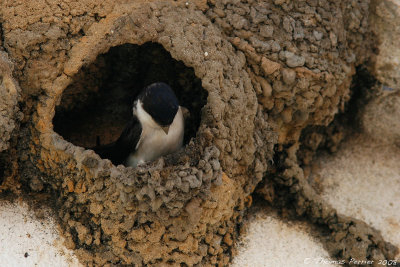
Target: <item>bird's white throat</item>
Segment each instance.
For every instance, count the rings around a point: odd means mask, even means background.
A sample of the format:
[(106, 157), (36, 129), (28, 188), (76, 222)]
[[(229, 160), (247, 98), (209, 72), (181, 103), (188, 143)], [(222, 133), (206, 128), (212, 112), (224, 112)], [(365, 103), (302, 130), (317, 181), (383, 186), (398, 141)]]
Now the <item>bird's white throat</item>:
[(161, 129), (160, 125), (155, 122), (151, 115), (146, 112), (143, 108), (142, 104), (140, 100), (139, 99), (136, 103), (136, 107), (133, 110), (134, 115), (136, 115), (142, 126), (142, 128), (148, 127), (153, 128), (159, 128)]
[(139, 164), (157, 159), (158, 157), (175, 152), (182, 146), (184, 133), (184, 120), (181, 108), (180, 106), (169, 129), (168, 134), (166, 134), (159, 124), (157, 124), (151, 116), (143, 108), (141, 101), (139, 99), (136, 104), (136, 108), (133, 109), (133, 112), (141, 123), (142, 128), (142, 132), (134, 153), (131, 153), (126, 162), (128, 166), (136, 167)]

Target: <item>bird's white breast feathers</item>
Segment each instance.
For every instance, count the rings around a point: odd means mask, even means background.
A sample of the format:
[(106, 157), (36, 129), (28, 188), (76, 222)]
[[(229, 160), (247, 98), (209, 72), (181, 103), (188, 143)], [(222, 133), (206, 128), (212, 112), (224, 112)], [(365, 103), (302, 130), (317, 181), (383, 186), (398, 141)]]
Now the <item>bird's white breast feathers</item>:
[(140, 122), (142, 127), (142, 132), (139, 140), (136, 146), (136, 151), (130, 154), (126, 163), (128, 166), (135, 167), (139, 164), (157, 159), (158, 157), (169, 154), (178, 150), (183, 145), (184, 127), (184, 120), (181, 108), (180, 106), (169, 129), (168, 134), (166, 134), (163, 130), (143, 108), (141, 102), (137, 101), (136, 110), (135, 114)]

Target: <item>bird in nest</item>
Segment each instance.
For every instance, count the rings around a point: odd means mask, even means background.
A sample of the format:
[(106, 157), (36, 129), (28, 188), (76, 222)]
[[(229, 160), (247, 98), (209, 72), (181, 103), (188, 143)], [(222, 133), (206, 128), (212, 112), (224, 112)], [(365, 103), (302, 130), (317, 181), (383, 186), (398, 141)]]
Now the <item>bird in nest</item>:
[(118, 139), (114, 142), (110, 144), (101, 146), (99, 145), (93, 148), (96, 153), (103, 158), (110, 159), (114, 165), (123, 164), (126, 166), (135, 167), (140, 164), (152, 161), (160, 157), (174, 152), (178, 150), (182, 147), (184, 134), (184, 114), (188, 113), (187, 109), (180, 106), (176, 97), (172, 89), (166, 83), (158, 82), (145, 87), (133, 103), (133, 116), (127, 124)]

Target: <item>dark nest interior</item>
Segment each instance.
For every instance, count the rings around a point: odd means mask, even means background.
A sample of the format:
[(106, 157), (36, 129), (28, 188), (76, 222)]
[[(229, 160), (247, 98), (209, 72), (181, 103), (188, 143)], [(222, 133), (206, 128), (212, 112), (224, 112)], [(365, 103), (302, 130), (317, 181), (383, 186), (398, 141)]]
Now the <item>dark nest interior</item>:
[(146, 43), (142, 45), (126, 44), (120, 46), (112, 47), (107, 53), (99, 55), (95, 61), (89, 65), (82, 68), (78, 74), (74, 77), (74, 81), (64, 90), (60, 104), (56, 108), (56, 113), (53, 120), (54, 130), (66, 140), (78, 146), (89, 148), (99, 145), (109, 144), (117, 139), (132, 115), (132, 105), (134, 100), (144, 87), (155, 82), (164, 82), (170, 85), (175, 92), (180, 104), (189, 110), (190, 115), (185, 121), (185, 145), (195, 136), (201, 121), (201, 110), (207, 100), (207, 91), (202, 88), (201, 80), (195, 76), (193, 69), (186, 66), (181, 62), (174, 59), (159, 43)]

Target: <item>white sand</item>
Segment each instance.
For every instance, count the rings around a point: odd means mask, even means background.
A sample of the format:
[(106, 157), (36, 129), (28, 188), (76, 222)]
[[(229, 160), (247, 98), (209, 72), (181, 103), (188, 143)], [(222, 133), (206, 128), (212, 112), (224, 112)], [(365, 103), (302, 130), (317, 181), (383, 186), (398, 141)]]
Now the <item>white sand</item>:
[(330, 263), (331, 259), (318, 240), (311, 236), (309, 227), (306, 223), (300, 222), (289, 224), (283, 221), (273, 212), (261, 211), (255, 215), (249, 220), (248, 231), (242, 239), (238, 249), (238, 255), (234, 258), (232, 266), (239, 267), (288, 266), (306, 266), (310, 267), (317, 266), (337, 266), (334, 264)]
[(320, 158), (319, 163), (318, 173), (321, 177), (323, 189), (322, 197), (341, 213), (364, 221), (382, 232), (384, 239), (400, 247), (400, 148), (394, 145), (374, 142), (369, 138), (365, 136), (360, 136), (341, 145), (341, 149), (335, 155), (325, 155)]
[(45, 222), (37, 219), (32, 211), (28, 209), (27, 203), (12, 203), (5, 201), (0, 201), (0, 266), (5, 267), (27, 267), (31, 266), (46, 267), (52, 266), (63, 267), (71, 266), (69, 267), (81, 266), (77, 260), (73, 255), (73, 252), (67, 249), (63, 245), (63, 240), (58, 233), (53, 219), (49, 217), (45, 217)]

